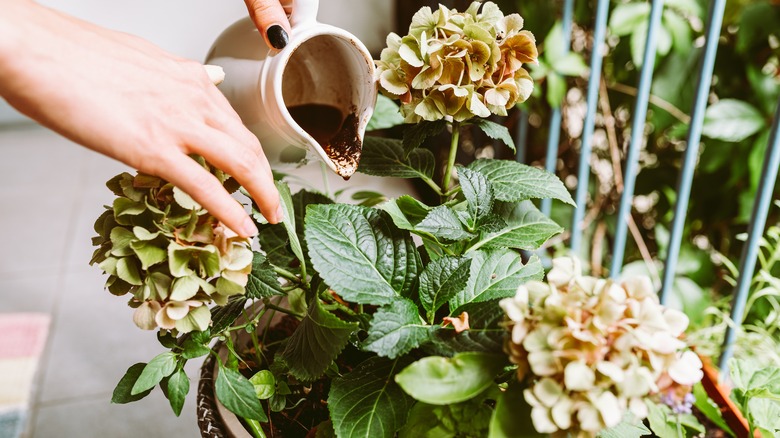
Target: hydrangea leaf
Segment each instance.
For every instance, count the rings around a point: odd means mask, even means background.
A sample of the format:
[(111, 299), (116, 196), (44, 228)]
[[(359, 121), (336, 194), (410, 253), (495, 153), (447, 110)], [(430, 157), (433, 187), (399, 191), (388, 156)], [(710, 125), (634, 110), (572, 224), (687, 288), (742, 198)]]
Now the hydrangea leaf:
[(390, 176), (400, 178), (417, 178), (428, 179), (432, 178), (435, 162), (433, 154), (426, 149), (416, 149), (408, 154), (405, 153), (400, 140), (372, 137), (365, 137), (360, 165), (358, 170), (363, 173), (376, 176)]
[(446, 120), (436, 120), (438, 121), (430, 122), (425, 121), (408, 126), (404, 131), (403, 138), (403, 148), (407, 155), (412, 151), (420, 147), (426, 139), (438, 135), (443, 132), (447, 125)]
[(419, 295), (421, 304), (426, 311), (428, 321), (431, 322), (437, 310), (455, 296), (466, 286), (469, 276), (471, 260), (464, 257), (443, 257), (428, 264), (420, 275), (419, 282)]
[(300, 380), (307, 381), (315, 380), (321, 376), (346, 345), (351, 335), (358, 327), (357, 323), (344, 321), (324, 309), (317, 299), (309, 307), (309, 312), (289, 339), (281, 357), (289, 366), (291, 374)]
[(473, 219), (478, 220), (490, 214), (493, 206), (494, 197), (492, 185), (488, 179), (483, 175), (470, 169), (463, 167), (458, 167), (457, 172), (461, 189), (468, 203), (468, 209)]
[(365, 129), (368, 131), (390, 128), (404, 123), (404, 118), (400, 113), (398, 105), (389, 98), (381, 94), (377, 96), (377, 100), (373, 115)]
[(492, 184), (497, 200), (512, 202), (518, 202), (523, 200), (549, 198), (556, 199), (571, 205), (576, 205), (568, 191), (560, 180), (554, 175), (544, 170), (529, 166), (513, 161), (508, 160), (480, 159), (467, 166), (471, 169), (485, 175)]
[[(505, 391), (501, 392), (496, 401), (496, 405), (490, 423), (490, 430), (487, 438), (542, 438), (550, 435), (537, 433), (527, 420), (531, 418), (531, 407), (525, 400), (523, 396), (523, 391), (517, 383), (510, 383), (509, 388)], [(526, 419), (526, 421), (517, 421), (518, 418)]]
[(137, 263), (133, 258), (127, 257), (122, 257), (116, 261), (116, 274), (119, 278), (128, 283), (135, 286), (139, 286), (143, 284)]
[(602, 431), (596, 436), (599, 438), (642, 438), (640, 437), (651, 435), (652, 433), (642, 422), (629, 413), (626, 413), (622, 421), (618, 425)]
[(481, 302), (500, 298), (513, 297), (519, 285), (531, 280), (541, 280), (544, 275), (544, 270), (538, 257), (532, 256), (527, 264), (523, 264), (521, 255), (514, 251), (506, 249), (498, 249), (496, 250), (479, 250), (471, 253), (472, 262), (470, 268), (470, 275), (466, 287), (450, 301), (450, 308), (454, 310), (454, 314), (458, 313), (461, 306), (473, 302)]
[(110, 231), (110, 238), (112, 246), (111, 251), (111, 255), (118, 257), (128, 256), (134, 253), (130, 245), (136, 238), (133, 232), (123, 227), (116, 227)]
[(272, 267), (267, 261), (264, 255), (258, 252), (253, 252), (252, 270), (248, 278), (248, 282), (246, 286), (246, 291), (247, 297), (257, 299), (270, 297), (276, 295), (283, 295), (280, 282)]
[(490, 248), (500, 248), (504, 247), (528, 250), (536, 250), (551, 237), (562, 232), (563, 228), (539, 211), (530, 201), (523, 201), (518, 203), (501, 203), (496, 206), (496, 214), (504, 220), (506, 226), (500, 230), (491, 232), (483, 232), (479, 241), (473, 246), (477, 248), (481, 247)]
[(415, 362), (404, 369), (396, 376), (395, 380), (403, 390), (417, 400), (436, 405), (443, 405), (461, 402), (473, 398), (492, 385), (496, 376), (502, 369), (506, 360), (500, 356), (478, 352), (468, 352), (457, 354), (451, 358), (435, 356), (426, 357)]
[(359, 365), (353, 370), (342, 377), (334, 379), (328, 398), (328, 408), (337, 436), (355, 438), (392, 438), (405, 423), (414, 400), (402, 391), (393, 379), (398, 371), (408, 363), (406, 359), (391, 360), (383, 358), (372, 357)]
[(416, 282), (420, 263), (418, 253), (409, 233), (394, 226), (388, 214), (382, 211), (366, 207), (339, 204), (309, 206), (306, 218), (305, 236), (313, 266), (327, 284), (344, 299), (355, 303), (381, 305), (389, 303), (399, 296), (406, 296)]
[(404, 195), (396, 199), (390, 200), (378, 206), (378, 208), (388, 213), (397, 227), (404, 230), (414, 231), (417, 224), (423, 220), (430, 213), (431, 208), (408, 195)]
[(363, 342), (363, 349), (377, 353), (380, 356), (392, 359), (405, 354), (418, 347), (429, 338), (429, 327), (421, 320), (416, 303), (408, 299), (402, 298), (396, 300), (389, 304), (379, 308), (373, 316), (368, 331), (368, 336)]
[(468, 314), (470, 328), (458, 334), (452, 327), (437, 328), (432, 335), (432, 351), (439, 355), (450, 356), (459, 352), (476, 351), (498, 354), (502, 353), (504, 337), (507, 329), (499, 324), (505, 320), (505, 314), (499, 306), (497, 300), (467, 304), (460, 307), (459, 312), (464, 312)]
[(296, 224), (296, 220), (291, 193), (288, 185), (281, 181), (276, 181), (276, 185), (279, 192), (281, 204), (284, 215), (283, 224), (287, 232), (290, 246), (292, 251), (301, 263), (302, 264), (306, 263), (302, 247), (297, 233)]
[(239, 372), (226, 367), (221, 366), (218, 371), (215, 383), (215, 391), (217, 398), (226, 408), (240, 417), (256, 420), (262, 422), (267, 422), (268, 420), (263, 407), (256, 395), (253, 385)]
[(456, 241), (473, 238), (475, 236), (463, 228), (463, 225), (456, 214), (450, 207), (444, 206), (440, 206), (431, 210), (424, 220), (419, 223), (414, 229), (429, 233), (434, 236), (441, 239)]
[(211, 311), (211, 316), (212, 324), (211, 331), (215, 334), (219, 333), (230, 327), (238, 316), (243, 312), (247, 302), (247, 298), (243, 296), (235, 297), (228, 301), (228, 303), (222, 306), (214, 307)]

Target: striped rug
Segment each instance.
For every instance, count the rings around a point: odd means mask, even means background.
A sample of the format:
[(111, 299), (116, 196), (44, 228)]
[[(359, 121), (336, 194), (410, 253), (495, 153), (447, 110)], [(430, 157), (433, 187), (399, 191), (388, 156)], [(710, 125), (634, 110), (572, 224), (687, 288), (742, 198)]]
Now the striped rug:
[(0, 314), (0, 438), (15, 438), (20, 437), (26, 424), (27, 416), (33, 391), (33, 385), (36, 374), (37, 365), (45, 345), (50, 320), (48, 315), (42, 314)]

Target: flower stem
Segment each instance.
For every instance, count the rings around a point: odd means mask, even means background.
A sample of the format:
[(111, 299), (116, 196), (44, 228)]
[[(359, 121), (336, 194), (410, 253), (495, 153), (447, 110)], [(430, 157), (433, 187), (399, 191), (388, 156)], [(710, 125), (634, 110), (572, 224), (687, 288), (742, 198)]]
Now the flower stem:
[[(452, 135), (450, 148), (447, 165), (443, 177), (441, 189), (446, 193), (450, 188), (451, 175), (453, 170), (458, 149), (460, 124), (458, 121), (452, 121)], [(443, 194), (442, 201), (445, 202), (447, 197)]]
[(265, 307), (279, 312), (302, 319), (305, 315), (300, 314), (284, 308), (279, 306), (277, 306), (269, 302), (264, 304)]
[(267, 438), (260, 424), (257, 420), (242, 417), (243, 419), (249, 427), (252, 434), (255, 438)]

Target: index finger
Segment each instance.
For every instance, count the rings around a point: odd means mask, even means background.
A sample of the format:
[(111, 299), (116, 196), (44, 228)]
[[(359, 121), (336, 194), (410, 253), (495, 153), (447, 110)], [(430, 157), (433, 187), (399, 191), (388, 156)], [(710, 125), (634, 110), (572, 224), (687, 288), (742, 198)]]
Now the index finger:
[(289, 40), (289, 35), (291, 31), (291, 27), (284, 9), (279, 0), (245, 0), (250, 16), (267, 43), (269, 47), (280, 50), (286, 46)]

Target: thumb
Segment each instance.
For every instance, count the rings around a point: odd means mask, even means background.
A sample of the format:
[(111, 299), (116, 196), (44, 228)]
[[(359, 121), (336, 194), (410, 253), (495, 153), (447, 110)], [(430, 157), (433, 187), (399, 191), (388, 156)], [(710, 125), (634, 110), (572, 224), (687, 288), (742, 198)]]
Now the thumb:
[(269, 47), (279, 50), (283, 49), (288, 43), (291, 30), (290, 24), (284, 9), (279, 0), (245, 0), (250, 16)]

